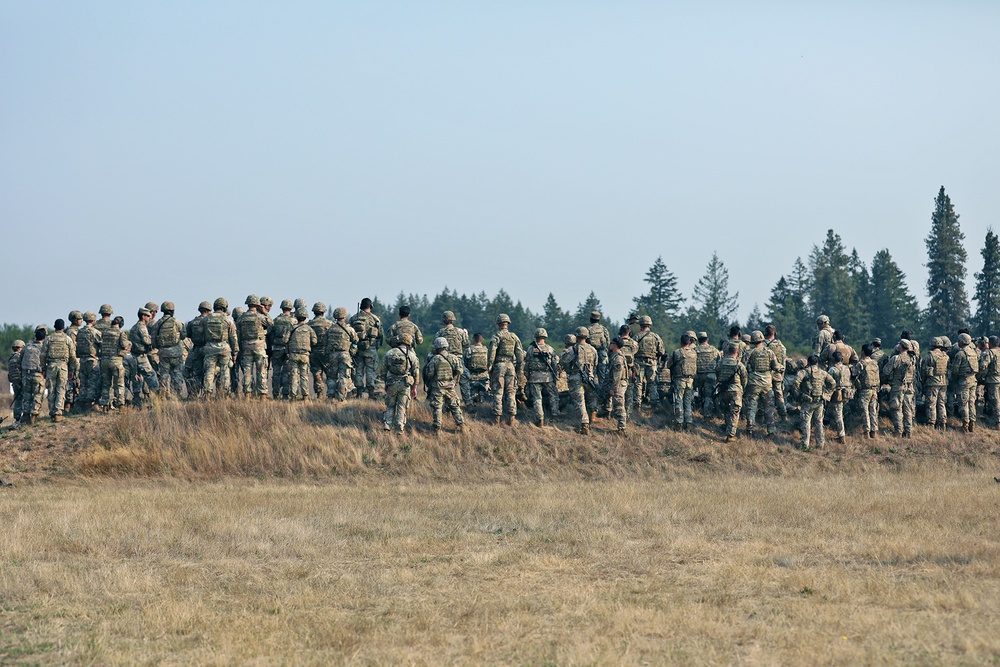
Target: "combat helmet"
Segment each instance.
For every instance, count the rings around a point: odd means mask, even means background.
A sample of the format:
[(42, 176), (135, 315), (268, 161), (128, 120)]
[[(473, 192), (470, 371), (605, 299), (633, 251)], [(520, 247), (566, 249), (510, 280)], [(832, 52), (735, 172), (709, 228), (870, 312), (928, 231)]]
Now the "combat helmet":
[(534, 338), (536, 339), (540, 338), (547, 339), (548, 335), (546, 328), (537, 328), (534, 333)]
[(229, 305), (227, 299), (220, 297), (214, 300), (213, 306), (213, 310), (219, 311), (228, 309)]
[(260, 302), (261, 306), (269, 307), (273, 306), (274, 301), (271, 297), (267, 296), (260, 296)]
[(452, 311), (448, 310), (443, 313), (442, 317), (443, 323), (448, 324), (453, 323), (457, 320), (455, 315)]
[(241, 316), (247, 311), (241, 307), (235, 307), (232, 312), (232, 318), (237, 319)]
[(280, 310), (293, 310), (294, 307), (292, 301), (288, 299), (283, 299), (280, 303)]
[(151, 314), (157, 312), (160, 306), (156, 303), (151, 301), (145, 304), (145, 308), (150, 311)]
[(348, 310), (344, 307), (338, 307), (334, 309), (333, 314), (334, 319), (337, 320), (346, 319), (348, 315)]
[(12, 349), (17, 349), (24, 348), (25, 344), (23, 340), (17, 339), (13, 341), (12, 345)]
[(160, 310), (165, 313), (169, 311), (172, 314), (175, 310), (175, 303), (168, 301), (164, 301), (161, 305)]
[(759, 330), (754, 330), (750, 336), (750, 342), (754, 344), (758, 344), (764, 342), (764, 337), (763, 333)]
[(294, 301), (293, 306), (296, 311), (301, 308), (306, 308), (307, 306), (305, 299), (301, 298), (296, 298)]
[(967, 345), (972, 343), (972, 339), (969, 333), (965, 333), (959, 334), (957, 339), (959, 345)]
[(83, 314), (78, 310), (72, 310), (68, 316), (68, 321), (72, 322), (83, 319)]
[(312, 308), (312, 312), (318, 316), (325, 313), (327, 309), (326, 305), (322, 302), (316, 302)]
[(830, 323), (830, 319), (826, 314), (821, 314), (816, 321), (817, 326)]
[(304, 320), (308, 318), (308, 312), (305, 307), (300, 307), (295, 310), (295, 315), (296, 319)]
[(652, 321), (651, 317), (647, 315), (643, 315), (639, 320), (640, 326), (652, 326)]
[(589, 338), (590, 333), (588, 328), (581, 326), (575, 330), (575, 335), (577, 340)]
[(102, 304), (99, 309), (99, 314), (103, 316), (108, 314), (108, 316), (113, 315), (113, 307), (109, 304)]
[(449, 349), (449, 344), (447, 339), (443, 337), (438, 337), (434, 339), (432, 346), (434, 350), (445, 350)]
[(251, 294), (246, 297), (245, 305), (250, 306), (261, 306), (261, 301), (259, 297), (255, 294)]
[(576, 344), (576, 337), (572, 334), (566, 334), (564, 338), (564, 343), (568, 346)]
[(84, 321), (88, 323), (92, 323), (96, 321), (97, 317), (96, 313), (92, 311), (86, 311), (83, 315)]
[(497, 316), (496, 321), (497, 325), (504, 323), (510, 324), (511, 320), (508, 314), (502, 313)]
[(207, 301), (201, 301), (198, 307), (199, 312), (211, 312), (212, 308), (210, 303)]
[(590, 313), (590, 319), (592, 323), (594, 323), (599, 322), (602, 316), (602, 314), (598, 311), (595, 310)]

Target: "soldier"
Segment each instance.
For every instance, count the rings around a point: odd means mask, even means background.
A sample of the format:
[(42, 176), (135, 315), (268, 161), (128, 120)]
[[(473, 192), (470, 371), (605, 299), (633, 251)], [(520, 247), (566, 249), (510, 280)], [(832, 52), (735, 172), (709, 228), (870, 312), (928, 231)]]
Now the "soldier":
[(247, 312), (240, 316), (236, 326), (238, 334), (242, 375), (242, 392), (244, 396), (265, 399), (269, 397), (267, 383), (267, 334), (273, 326), (272, 320), (264, 313), (260, 298), (252, 293), (246, 299)]
[(858, 360), (858, 356), (855, 350), (844, 342), (843, 337), (839, 330), (835, 330), (832, 334), (832, 342), (826, 346), (820, 355), (820, 364), (829, 369), (833, 362), (832, 359), (833, 352), (840, 351), (845, 364), (855, 364)]
[(412, 348), (413, 339), (409, 333), (403, 333), (390, 338), (391, 349), (384, 355), (379, 370), (379, 378), (385, 388), (386, 409), (383, 417), (384, 429), (389, 432), (395, 427), (398, 434), (403, 434), (406, 425), (408, 405), (411, 399), (416, 399), (416, 387), (419, 382), (419, 362)]
[(488, 361), (494, 412), (494, 423), (499, 425), (505, 411), (508, 425), (513, 425), (516, 420), (516, 380), (523, 362), (524, 354), (519, 337), (509, 330), (510, 317), (502, 312), (496, 319), (497, 331), (492, 338), (488, 353)]
[(627, 423), (626, 395), (629, 384), (629, 372), (628, 363), (620, 345), (620, 339), (616, 338), (610, 342), (609, 347), (610, 352), (605, 377), (605, 390), (611, 401), (611, 415), (616, 421), (617, 433), (625, 436)]
[(882, 360), (887, 358), (884, 351), (882, 348), (882, 339), (877, 337), (870, 342), (873, 349), (871, 357), (879, 366), (881, 373), (881, 369), (884, 364)]
[(461, 375), (462, 367), (460, 359), (449, 351), (449, 341), (443, 337), (436, 337), (432, 344), (433, 353), (425, 365), (423, 375), (429, 402), (433, 412), (433, 426), (435, 433), (442, 430), (443, 411), (446, 410), (451, 413), (459, 430), (464, 430), (464, 418), (457, 389), (457, 382)]
[[(233, 360), (233, 365), (230, 371), (230, 376), (229, 393), (233, 396), (240, 396), (242, 384), (241, 379), (241, 372), (243, 355), (242, 342), (239, 336), (239, 331), (237, 325), (237, 339), (240, 344), (240, 349)], [(247, 310), (241, 307), (233, 307), (231, 314), (231, 318), (235, 325)]]
[(995, 428), (1000, 428), (1000, 337), (990, 336), (988, 340), (988, 348), (982, 355), (980, 361), (980, 376), (979, 380), (985, 387), (984, 395), (985, 411), (990, 414)]
[(928, 424), (933, 428), (946, 431), (947, 423), (947, 408), (946, 403), (947, 395), (949, 356), (944, 350), (941, 338), (936, 337), (931, 339), (928, 352), (922, 357), (920, 369), (923, 382), (924, 393)]
[(741, 332), (741, 328), (735, 325), (730, 328), (728, 337), (720, 342), (719, 347), (720, 351), (725, 349), (730, 344), (736, 344), (738, 357), (741, 362), (748, 350), (748, 346), (747, 342), (744, 342)]
[(547, 344), (548, 333), (543, 327), (535, 330), (535, 339), (526, 351), (525, 362), (525, 368), (527, 384), (527, 400), (533, 410), (535, 426), (544, 427), (545, 420), (544, 401), (548, 401), (551, 415), (559, 417), (559, 396), (556, 386), (558, 375), (558, 358), (553, 348)]
[(371, 311), (373, 305), (371, 298), (365, 297), (360, 303), (359, 312), (351, 319), (350, 323), (355, 329), (359, 336), (358, 350), (355, 358), (357, 398), (360, 398), (366, 391), (369, 398), (375, 399), (384, 390), (377, 374), (378, 362), (378, 350), (381, 346), (383, 341), (382, 321)]
[(129, 330), (129, 340), (132, 345), (132, 353), (135, 358), (137, 376), (141, 378), (140, 382), (133, 389), (133, 402), (138, 405), (142, 400), (143, 385), (150, 391), (155, 392), (159, 387), (158, 380), (148, 356), (150, 351), (154, 349), (153, 340), (148, 331), (148, 323), (151, 319), (151, 313), (145, 306), (137, 311), (138, 322)]
[(79, 367), (75, 351), (75, 345), (69, 335), (65, 334), (65, 322), (61, 319), (57, 319), (54, 324), (54, 332), (46, 337), (41, 347), (40, 356), (41, 365), (45, 372), (48, 391), (50, 416), (54, 422), (62, 421), (66, 392), (68, 387), (70, 374), (75, 375)]
[(204, 369), (204, 390), (211, 399), (216, 389), (216, 383), (226, 391), (231, 387), (230, 370), (239, 351), (239, 346), (235, 323), (227, 313), (228, 303), (225, 298), (219, 297), (213, 302), (213, 312), (207, 315), (204, 322), (205, 340), (203, 365)]
[(844, 422), (844, 406), (853, 396), (853, 380), (849, 367), (843, 364), (844, 356), (840, 350), (835, 350), (831, 357), (831, 365), (828, 372), (835, 382), (835, 386), (828, 404), (831, 414), (831, 426), (836, 429), (838, 442), (844, 443), (846, 439), (846, 432)]
[(694, 382), (694, 389), (697, 393), (702, 415), (707, 417), (713, 410), (712, 397), (717, 381), (715, 369), (717, 362), (722, 355), (717, 349), (709, 344), (707, 331), (697, 332), (697, 343), (695, 350), (697, 357), (697, 372)]
[(117, 410), (125, 405), (125, 377), (123, 359), (130, 353), (131, 345), (126, 332), (122, 330), (124, 319), (120, 316), (116, 316), (111, 322), (111, 326), (101, 333), (101, 345), (99, 353), (102, 382), (102, 394), (98, 404), (105, 410)]
[(161, 304), (162, 318), (155, 323), (153, 328), (150, 332), (159, 355), (159, 381), (162, 394), (167, 397), (181, 398), (184, 381), (184, 349), (182, 344), (185, 334), (185, 325), (174, 317), (175, 307), (173, 302), (166, 301)]
[[(70, 412), (80, 396), (81, 385), (79, 375), (79, 371), (70, 374), (68, 380), (65, 405), (65, 411)], [(70, 324), (66, 329), (66, 333), (70, 338), (72, 342), (72, 349), (75, 355), (77, 344), (77, 337), (83, 322), (83, 312), (76, 310), (72, 310), (67, 317)]]
[(113, 307), (109, 304), (104, 304), (100, 306), (98, 313), (100, 315), (100, 319), (93, 325), (102, 333), (111, 327), (112, 322), (111, 317), (113, 314)]
[(657, 362), (665, 353), (663, 342), (659, 335), (651, 331), (652, 319), (644, 314), (639, 320), (639, 335), (634, 337), (638, 348), (636, 355), (637, 373), (640, 377), (640, 386), (643, 390), (640, 399), (653, 405), (658, 404), (660, 399), (657, 387)]
[(313, 351), (318, 346), (318, 339), (314, 329), (307, 323), (308, 313), (302, 306), (295, 311), (296, 325), (289, 333), (287, 348), (287, 368), (290, 396), (292, 400), (304, 401), (308, 398), (311, 375), (310, 359)]
[(585, 435), (589, 434), (589, 428), (592, 416), (588, 401), (592, 401), (596, 406), (596, 399), (594, 392), (596, 366), (598, 361), (596, 350), (586, 342), (590, 334), (586, 327), (579, 327), (576, 331), (573, 344), (569, 345), (560, 357), (560, 364), (566, 374), (571, 404), (579, 419), (579, 432)]
[(764, 336), (761, 331), (756, 330), (751, 333), (751, 347), (746, 356), (746, 366), (748, 373), (748, 380), (745, 399), (748, 437), (753, 438), (756, 425), (758, 403), (763, 399), (765, 422), (765, 434), (769, 436), (773, 434), (775, 429), (775, 417), (773, 399), (773, 374), (781, 369), (772, 350), (764, 344)]
[(800, 447), (803, 451), (809, 451), (811, 444), (811, 434), (815, 426), (817, 448), (823, 448), (825, 443), (825, 436), (823, 423), (824, 413), (824, 402), (835, 387), (835, 381), (828, 373), (819, 366), (818, 355), (813, 354), (807, 360), (807, 367), (798, 373), (793, 385), (793, 391), (800, 392), (801, 400), (801, 425), (802, 439)]
[(423, 336), (418, 326), (410, 320), (411, 309), (408, 305), (399, 306), (398, 313), (400, 319), (391, 326), (388, 333), (389, 337), (396, 336), (402, 333), (409, 333), (413, 341), (413, 347), (423, 344)]
[(743, 401), (743, 392), (748, 380), (748, 373), (746, 367), (739, 358), (739, 346), (734, 342), (728, 342), (725, 351), (725, 355), (717, 360), (715, 366), (716, 385), (713, 389), (713, 393), (716, 397), (725, 415), (726, 425), (726, 433), (725, 442), (731, 442), (737, 438), (737, 432)]
[(640, 318), (637, 312), (633, 311), (628, 315), (627, 322), (630, 336), (634, 341), (640, 332), (640, 326), (639, 322)]
[(147, 328), (153, 341), (153, 348), (147, 353), (147, 357), (157, 381), (159, 377), (159, 353), (155, 344), (156, 340), (155, 329), (157, 322), (156, 318), (159, 310), (159, 304), (151, 301), (144, 306), (150, 313), (150, 318), (147, 324)]
[(694, 341), (688, 333), (684, 333), (680, 338), (680, 347), (674, 350), (670, 356), (669, 365), (672, 381), (674, 423), (677, 430), (690, 430), (692, 420), (694, 379), (697, 373), (698, 363), (698, 356), (694, 346)]
[(326, 366), (327, 390), (327, 398), (343, 402), (354, 389), (351, 377), (354, 366), (352, 359), (352, 350), (356, 350), (359, 341), (359, 337), (355, 329), (347, 325), (346, 320), (348, 313), (347, 308), (339, 307), (333, 310), (334, 323), (327, 329), (324, 341), (322, 341)]
[(22, 350), (24, 349), (25, 345), (23, 341), (19, 339), (12, 342), (12, 354), (8, 359), (6, 364), (8, 377), (13, 395), (11, 406), (15, 425), (19, 425), (22, 417), (23, 377), (21, 365)]
[(872, 439), (876, 437), (878, 430), (878, 423), (879, 405), (878, 394), (880, 386), (880, 374), (877, 361), (873, 357), (873, 348), (871, 343), (862, 346), (862, 357), (852, 369), (851, 373), (857, 379), (859, 388), (858, 397), (858, 404), (864, 429), (865, 436)]
[(185, 330), (185, 337), (191, 341), (192, 349), (188, 352), (185, 362), (185, 378), (187, 382), (187, 395), (190, 400), (200, 394), (204, 383), (204, 355), (206, 340), (205, 324), (208, 314), (212, 310), (211, 305), (206, 300), (198, 305), (199, 316), (187, 323)]
[(488, 351), (487, 347), (483, 344), (484, 336), (480, 333), (476, 333), (471, 344), (464, 354), (464, 364), (468, 378), (467, 393), (463, 397), (466, 405), (478, 404), (490, 398)]
[(626, 392), (626, 411), (630, 420), (633, 409), (638, 409), (641, 393), (635, 359), (638, 347), (631, 335), (631, 328), (627, 325), (621, 325), (617, 336), (618, 344), (628, 369), (629, 386)]
[(296, 320), (292, 313), (292, 302), (286, 298), (280, 302), (281, 315), (275, 318), (273, 328), (268, 332), (267, 339), (271, 350), (272, 386), (272, 396), (276, 399), (289, 397), (289, 391), (287, 361), (287, 346), (290, 333), (296, 325)]
[(979, 371), (979, 356), (968, 333), (963, 333), (958, 336), (959, 351), (954, 356), (951, 366), (951, 374), (956, 384), (957, 396), (957, 407), (956, 414), (962, 422), (963, 430), (969, 433), (973, 432), (977, 417), (976, 410), (976, 376)]
[(916, 367), (909, 340), (901, 339), (895, 348), (895, 352), (886, 363), (883, 372), (884, 379), (890, 384), (890, 403), (889, 408), (895, 435), (907, 438), (911, 438), (914, 412), (914, 390), (913, 383)]
[(817, 356), (821, 355), (825, 348), (833, 342), (833, 330), (831, 326), (829, 317), (821, 314), (817, 319), (816, 323), (817, 327), (817, 333), (813, 340), (813, 344), (814, 352)]
[[(602, 314), (595, 310), (590, 313), (588, 329), (589, 333), (588, 342), (598, 353), (598, 363), (596, 374), (599, 386), (604, 386), (607, 370), (609, 347), (611, 337), (610, 333), (600, 322)], [(611, 405), (611, 397), (609, 394), (601, 406), (602, 412), (609, 412)]]
[(47, 328), (43, 325), (39, 325), (35, 328), (33, 339), (22, 351), (20, 360), (21, 366), (22, 393), (21, 398), (21, 425), (31, 425), (37, 420), (41, 412), (45, 389), (44, 366), (42, 358), (42, 349), (43, 343), (47, 336)]
[(445, 311), (442, 316), (443, 326), (436, 334), (434, 338), (443, 337), (449, 342), (449, 353), (457, 358), (463, 367), (459, 380), (460, 394), (464, 401), (469, 391), (469, 374), (464, 367), (465, 352), (470, 345), (468, 331), (455, 326), (456, 316), (452, 311)]
[(80, 387), (79, 408), (83, 410), (88, 409), (96, 403), (100, 396), (101, 386), (101, 377), (100, 366), (98, 357), (101, 344), (101, 333), (94, 325), (97, 318), (95, 313), (87, 310), (83, 318), (86, 324), (77, 334), (76, 354), (79, 362), (79, 379)]
[[(325, 361), (322, 346), (318, 344), (311, 353), (310, 362), (313, 390), (316, 397), (322, 397), (326, 392)], [(316, 302), (311, 309), (315, 317), (307, 323), (313, 329), (316, 334), (317, 339), (321, 344), (324, 339), (326, 332), (332, 323), (325, 315), (327, 308), (323, 302)]]
[(787, 410), (784, 395), (784, 381), (787, 352), (786, 348), (776, 335), (776, 327), (772, 324), (768, 324), (764, 330), (765, 344), (774, 354), (780, 369), (772, 373), (772, 391), (774, 404), (778, 415), (783, 420), (787, 419)]

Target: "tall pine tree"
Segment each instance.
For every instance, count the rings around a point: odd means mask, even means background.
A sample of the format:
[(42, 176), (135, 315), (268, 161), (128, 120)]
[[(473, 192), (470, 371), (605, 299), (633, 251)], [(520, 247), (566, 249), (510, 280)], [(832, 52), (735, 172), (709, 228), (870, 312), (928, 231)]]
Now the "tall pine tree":
[(812, 276), (810, 298), (813, 318), (823, 313), (829, 316), (833, 327), (842, 332), (847, 340), (860, 335), (857, 285), (855, 277), (852, 273), (850, 260), (840, 236), (829, 229), (822, 248), (815, 245), (809, 259)]
[(990, 227), (987, 232), (984, 246), (981, 251), (984, 263), (982, 271), (975, 274), (976, 282), (976, 291), (974, 296), (977, 306), (974, 325), (978, 334), (990, 336), (995, 335), (1000, 335), (1000, 240)]
[(639, 315), (647, 315), (652, 318), (654, 330), (667, 340), (674, 339), (683, 299), (677, 288), (677, 278), (667, 267), (660, 256), (647, 272), (645, 281), (649, 286), (649, 292), (639, 297), (632, 298)]
[(931, 335), (952, 334), (959, 328), (966, 326), (969, 318), (969, 303), (965, 288), (967, 252), (963, 245), (964, 235), (960, 228), (958, 218), (949, 197), (942, 186), (935, 201), (931, 230), (925, 242), (928, 254), (928, 273), (927, 288), (929, 301), (926, 313), (927, 333)]
[(592, 290), (587, 299), (578, 305), (573, 320), (580, 326), (587, 326), (590, 322), (590, 315), (592, 311), (602, 312), (603, 316), (603, 306)]
[(872, 262), (869, 294), (868, 299), (872, 332), (873, 336), (880, 337), (886, 345), (895, 340), (904, 329), (914, 330), (919, 321), (919, 309), (915, 298), (909, 293), (904, 274), (895, 262), (886, 248), (876, 253)]
[(787, 344), (796, 345), (803, 344), (807, 341), (800, 339), (800, 320), (805, 317), (801, 295), (792, 290), (786, 277), (782, 276), (772, 288), (767, 306), (767, 320), (776, 327), (778, 337), (783, 338)]
[(570, 314), (559, 306), (553, 294), (549, 293), (548, 298), (543, 309), (542, 320), (542, 326), (546, 328), (551, 340), (556, 341), (561, 339), (561, 337), (570, 332), (572, 325)]
[(695, 317), (695, 325), (697, 329), (706, 331), (709, 335), (710, 340), (720, 339), (733, 321), (738, 307), (738, 293), (729, 294), (729, 277), (728, 270), (714, 251), (705, 274), (694, 287), (692, 301), (697, 305), (693, 310)]

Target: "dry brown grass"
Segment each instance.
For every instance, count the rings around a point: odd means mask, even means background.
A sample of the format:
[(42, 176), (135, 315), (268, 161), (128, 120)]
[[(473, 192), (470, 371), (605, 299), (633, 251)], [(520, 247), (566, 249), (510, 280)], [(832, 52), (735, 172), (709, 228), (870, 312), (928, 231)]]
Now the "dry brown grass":
[(1000, 661), (1000, 549), (996, 529), (997, 484), (941, 463), (905, 473), (874, 470), (854, 475), (816, 473), (803, 478), (724, 473), (673, 480), (614, 480), (467, 484), (378, 482), (329, 485), (107, 481), (100, 484), (33, 485), (0, 493), (0, 662), (91, 664), (698, 664), (987, 663)]

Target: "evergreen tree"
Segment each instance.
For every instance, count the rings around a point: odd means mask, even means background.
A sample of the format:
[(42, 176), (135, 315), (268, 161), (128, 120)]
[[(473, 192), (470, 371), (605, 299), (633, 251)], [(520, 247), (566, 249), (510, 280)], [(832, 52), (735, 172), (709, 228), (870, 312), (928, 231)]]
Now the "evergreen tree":
[(693, 310), (696, 328), (706, 331), (711, 341), (721, 337), (731, 324), (738, 308), (738, 292), (730, 295), (728, 288), (729, 278), (728, 270), (714, 251), (705, 274), (694, 287), (692, 299), (699, 306)]
[(905, 329), (915, 330), (919, 317), (919, 309), (915, 299), (909, 292), (904, 274), (892, 258), (888, 250), (884, 249), (876, 253), (872, 262), (869, 294), (867, 298), (871, 320), (872, 337), (880, 337), (888, 345)]
[(556, 341), (560, 340), (562, 336), (571, 331), (572, 325), (570, 314), (559, 306), (553, 294), (549, 293), (548, 298), (543, 309), (542, 320), (542, 326), (546, 328), (551, 340)]
[(788, 277), (788, 287), (792, 302), (795, 307), (797, 330), (785, 330), (783, 335), (801, 345), (810, 343), (815, 330), (814, 317), (811, 316), (808, 305), (808, 301), (812, 288), (812, 275), (805, 264), (799, 256), (793, 264), (793, 268)]
[(755, 330), (759, 330), (763, 333), (766, 324), (763, 320), (763, 317), (758, 304), (755, 303), (751, 312), (748, 317), (746, 324), (742, 330), (749, 333)]
[(850, 270), (850, 260), (840, 236), (829, 230), (822, 247), (814, 246), (810, 258), (810, 266), (812, 274), (810, 298), (813, 319), (822, 313), (828, 315), (834, 328), (842, 332), (848, 339), (860, 334), (856, 280)]
[(976, 282), (976, 290), (974, 298), (977, 304), (977, 309), (974, 321), (974, 325), (978, 334), (987, 336), (1000, 335), (1000, 240), (990, 227), (987, 232), (984, 246), (981, 251), (984, 263), (982, 271), (975, 274)]
[(928, 273), (927, 288), (929, 299), (926, 315), (928, 333), (953, 335), (956, 330), (967, 325), (969, 313), (969, 303), (965, 288), (967, 252), (963, 245), (964, 235), (960, 228), (958, 219), (949, 197), (942, 186), (935, 201), (931, 230), (925, 242), (928, 254)]
[(867, 267), (860, 257), (856, 249), (852, 249), (852, 253), (848, 265), (848, 270), (851, 276), (857, 298), (854, 309), (856, 317), (853, 332), (854, 340), (849, 342), (856, 343), (870, 340), (872, 336), (871, 332), (872, 328), (869, 298), (871, 291), (871, 279)]
[(593, 291), (592, 290), (586, 300), (579, 304), (575, 313), (573, 320), (578, 326), (587, 326), (590, 321), (590, 313), (594, 311), (603, 312), (603, 307)]
[(658, 257), (651, 268), (647, 272), (645, 281), (649, 286), (649, 292), (643, 296), (632, 298), (639, 315), (647, 315), (651, 317), (653, 322), (653, 329), (662, 336), (664, 340), (676, 338), (674, 331), (677, 327), (677, 321), (683, 301), (682, 297), (677, 288), (677, 278), (666, 266), (661, 257)]
[(801, 325), (800, 321), (804, 316), (804, 305), (800, 294), (791, 289), (788, 279), (782, 276), (771, 290), (770, 299), (767, 305), (767, 317), (770, 323), (776, 327), (778, 337), (784, 339), (789, 345), (799, 345), (807, 342), (800, 338)]

